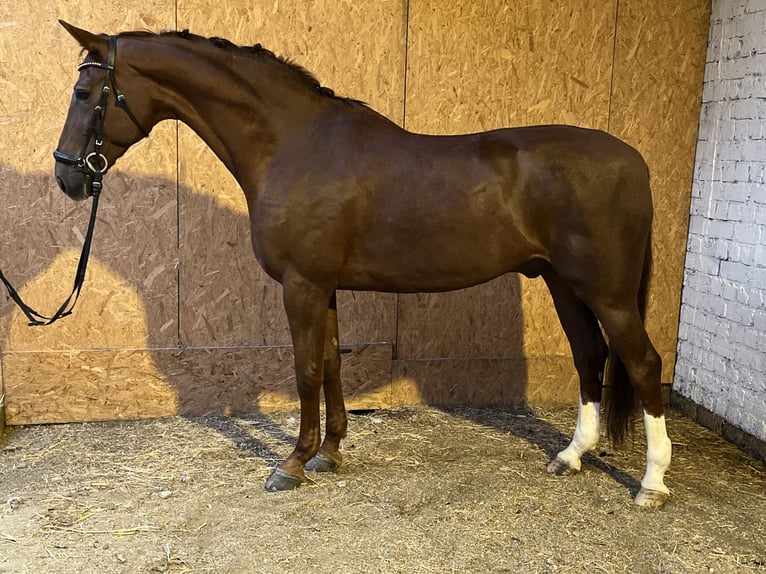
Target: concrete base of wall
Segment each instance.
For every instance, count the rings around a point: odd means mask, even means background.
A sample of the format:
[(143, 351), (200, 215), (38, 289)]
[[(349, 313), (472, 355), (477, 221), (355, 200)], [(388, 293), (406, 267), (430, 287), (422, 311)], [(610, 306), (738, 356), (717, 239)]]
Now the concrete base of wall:
[(677, 409), (696, 422), (718, 434), (741, 449), (749, 453), (766, 463), (766, 442), (746, 432), (726, 421), (720, 416), (697, 404), (675, 391), (670, 392), (670, 405)]

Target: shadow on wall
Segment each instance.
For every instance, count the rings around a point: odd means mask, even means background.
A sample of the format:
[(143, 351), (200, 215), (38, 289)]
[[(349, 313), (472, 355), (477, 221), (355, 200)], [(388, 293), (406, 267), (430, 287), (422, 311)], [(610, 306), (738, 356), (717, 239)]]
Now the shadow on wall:
[[(10, 421), (32, 417), (39, 421), (138, 418), (171, 415), (211, 415), (196, 420), (228, 438), (243, 451), (274, 466), (282, 459), (270, 444), (294, 445), (296, 438), (268, 417), (268, 410), (298, 407), (288, 330), (278, 284), (265, 275), (252, 254), (247, 215), (219, 206), (213, 197), (159, 178), (134, 178), (116, 171), (107, 179), (86, 286), (75, 314), (51, 327), (31, 328), (7, 296), (0, 307), (0, 333)], [(345, 355), (344, 388), (352, 387), (349, 408), (388, 407), (410, 404), (451, 405), (510, 405), (525, 402), (528, 382), (523, 346), (523, 328), (522, 321), (520, 281), (513, 273), (482, 287), (445, 294), (407, 295), (344, 293), (339, 302), (342, 345), (352, 352)], [(29, 303), (43, 312), (54, 310), (69, 292), (91, 203), (74, 203), (59, 192), (51, 174), (24, 175), (0, 165), (0, 194), (6, 207), (2, 232), (4, 249), (0, 264)], [(568, 443), (566, 435), (522, 406), (515, 406), (516, 419), (489, 420), (487, 413), (470, 408), (447, 409), (452, 413), (518, 436), (553, 457)], [(639, 482), (593, 455), (586, 459), (635, 494)], [(495, 342), (495, 356), (470, 357)], [(248, 412), (248, 422), (214, 415)], [(253, 434), (253, 424), (270, 439), (264, 442)], [(491, 294), (502, 300), (496, 306)]]
[[(217, 204), (215, 198), (159, 177), (134, 177), (116, 170), (107, 176), (97, 224), (88, 278), (75, 314), (53, 326), (33, 329), (5, 295), (0, 306), (0, 336), (9, 423), (156, 417), (175, 414), (193, 415), (265, 412), (297, 407), (289, 333), (281, 299), (281, 287), (262, 272), (251, 250), (248, 216)], [(526, 400), (527, 382), (519, 278), (511, 274), (482, 287), (439, 295), (404, 295), (346, 292), (338, 294), (344, 362), (344, 387), (350, 408), (372, 408), (414, 404), (517, 404)], [(26, 175), (0, 164), (0, 196), (5, 207), (0, 266), (30, 304), (45, 314), (54, 311), (70, 290), (91, 203), (74, 203), (57, 189), (52, 173)]]

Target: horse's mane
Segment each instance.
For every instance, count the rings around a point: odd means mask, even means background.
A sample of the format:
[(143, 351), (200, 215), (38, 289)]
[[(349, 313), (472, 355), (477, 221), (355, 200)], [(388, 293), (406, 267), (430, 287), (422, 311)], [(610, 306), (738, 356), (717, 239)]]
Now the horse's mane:
[(367, 105), (363, 102), (352, 98), (337, 96), (332, 89), (321, 85), (317, 78), (310, 72), (290, 59), (276, 54), (259, 43), (249, 46), (240, 46), (227, 39), (219, 37), (212, 37), (208, 38), (190, 33), (187, 28), (182, 31), (167, 31), (156, 33), (146, 31), (126, 32), (120, 33), (121, 37), (168, 37), (181, 38), (186, 40), (207, 42), (221, 49), (229, 51), (235, 51), (253, 59), (266, 59), (281, 65), (295, 75), (297, 79), (313, 90), (325, 97), (336, 99), (352, 104)]

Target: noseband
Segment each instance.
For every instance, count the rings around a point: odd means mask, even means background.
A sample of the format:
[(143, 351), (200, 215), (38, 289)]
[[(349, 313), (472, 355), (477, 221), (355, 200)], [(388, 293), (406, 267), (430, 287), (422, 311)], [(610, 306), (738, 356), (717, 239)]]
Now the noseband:
[[(76, 157), (65, 154), (57, 149), (52, 153), (56, 162), (75, 167), (84, 173), (91, 181), (91, 195), (98, 196), (101, 190), (103, 174), (108, 170), (108, 160), (101, 152), (108, 99), (109, 94), (113, 92), (115, 97), (115, 106), (123, 110), (144, 137), (150, 136), (127, 105), (126, 99), (117, 86), (114, 73), (115, 67), (117, 36), (111, 34), (110, 38), (106, 63), (87, 60), (78, 66), (78, 71), (91, 67), (101, 68), (106, 72), (100, 98), (93, 111), (93, 117), (89, 131), (80, 154)], [(87, 154), (87, 148), (93, 135), (93, 150)]]

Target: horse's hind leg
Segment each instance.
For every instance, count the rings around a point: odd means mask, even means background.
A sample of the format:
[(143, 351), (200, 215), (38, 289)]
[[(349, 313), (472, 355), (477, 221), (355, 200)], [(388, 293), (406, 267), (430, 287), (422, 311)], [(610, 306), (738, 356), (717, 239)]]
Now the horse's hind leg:
[(346, 437), (347, 427), (347, 415), (342, 391), (340, 371), (341, 367), (336, 296), (333, 294), (328, 313), (325, 334), (323, 386), (326, 411), (326, 431), (324, 440), (318, 452), (306, 465), (307, 470), (315, 472), (326, 472), (336, 470), (342, 461), (342, 456), (339, 449), (341, 440)]
[(594, 314), (552, 268), (542, 274), (553, 298), (554, 304), (571, 347), (580, 382), (580, 397), (577, 424), (571, 443), (551, 461), (547, 468), (548, 473), (560, 475), (576, 473), (581, 469), (581, 457), (596, 446), (599, 438), (599, 424), (603, 370), (607, 355), (607, 347)]
[[(671, 462), (672, 446), (667, 434), (663, 409), (661, 391), (661, 359), (652, 344), (645, 329), (641, 315), (637, 308), (608, 309), (597, 312), (609, 340), (609, 344), (625, 367), (629, 380), (622, 384), (632, 384), (643, 408), (644, 422), (647, 439), (647, 468), (641, 483), (641, 488), (635, 499), (637, 505), (648, 507), (660, 507), (667, 501), (669, 490), (664, 483), (664, 475)], [(614, 380), (613, 385), (619, 384)]]

